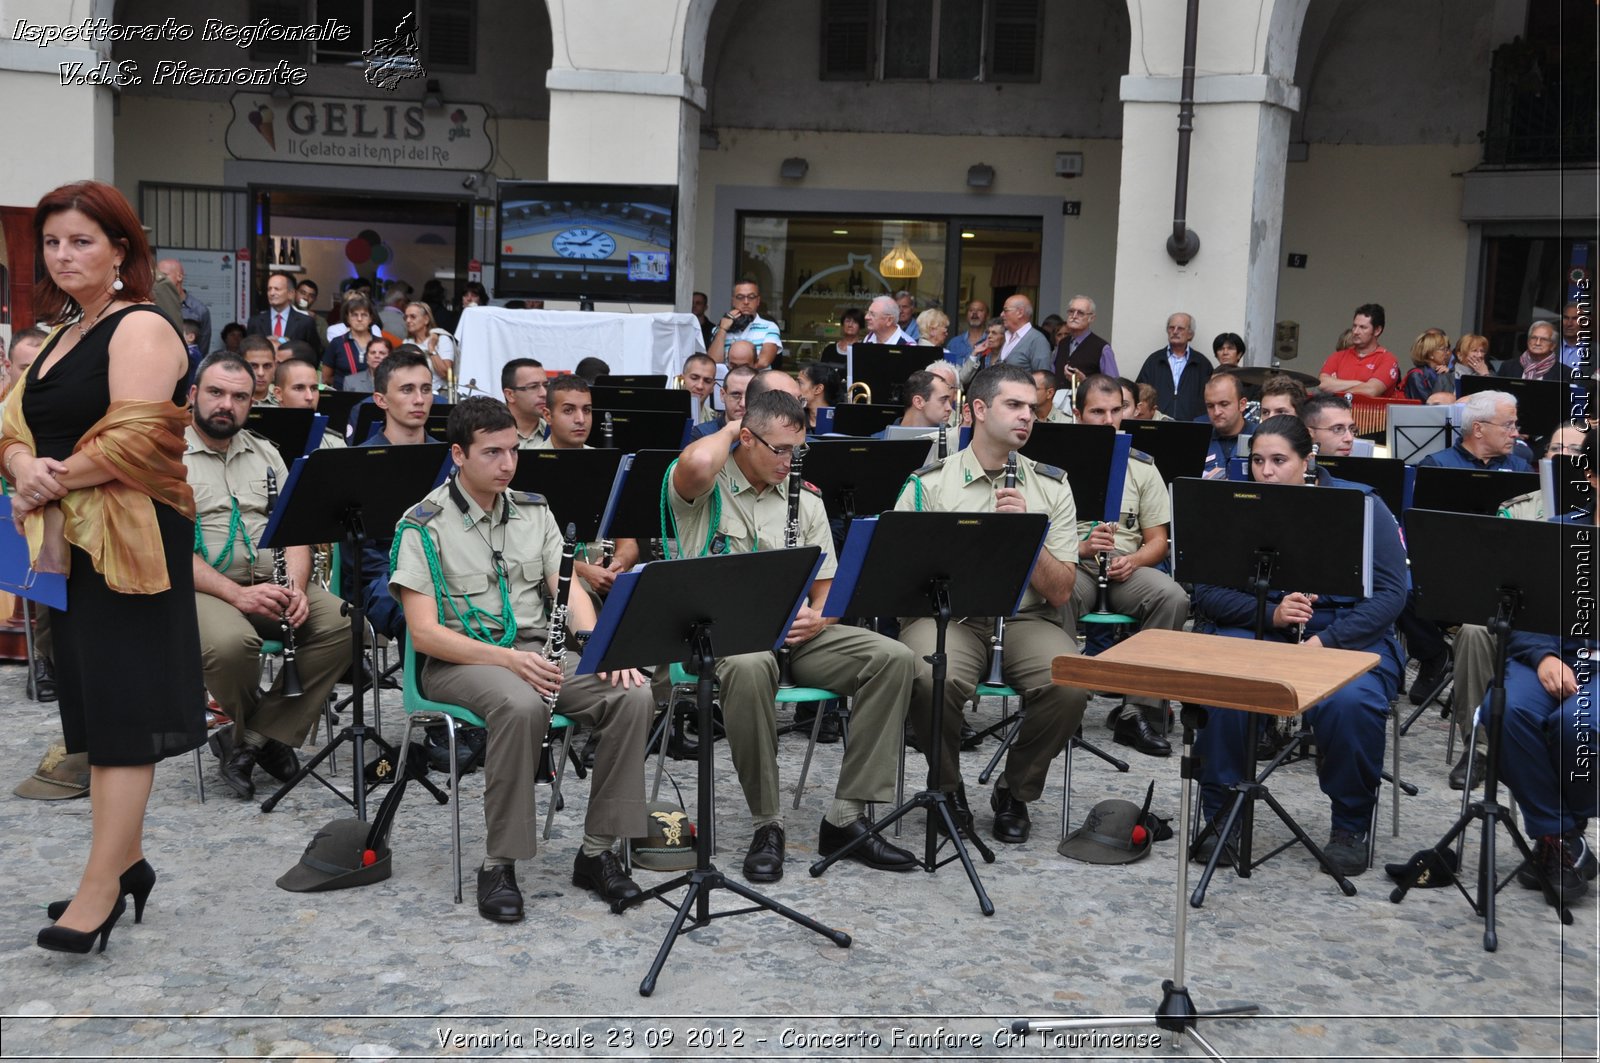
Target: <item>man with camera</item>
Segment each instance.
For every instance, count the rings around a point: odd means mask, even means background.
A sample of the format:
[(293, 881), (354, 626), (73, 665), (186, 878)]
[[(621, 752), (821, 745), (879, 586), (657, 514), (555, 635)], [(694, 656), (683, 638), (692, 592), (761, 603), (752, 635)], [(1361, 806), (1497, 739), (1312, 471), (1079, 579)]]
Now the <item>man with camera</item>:
[(708, 353), (715, 362), (724, 363), (728, 349), (734, 342), (743, 340), (752, 343), (756, 350), (755, 369), (770, 368), (781, 355), (782, 343), (778, 328), (775, 324), (759, 315), (761, 296), (759, 287), (754, 281), (743, 280), (733, 287), (732, 308), (720, 318), (708, 348)]

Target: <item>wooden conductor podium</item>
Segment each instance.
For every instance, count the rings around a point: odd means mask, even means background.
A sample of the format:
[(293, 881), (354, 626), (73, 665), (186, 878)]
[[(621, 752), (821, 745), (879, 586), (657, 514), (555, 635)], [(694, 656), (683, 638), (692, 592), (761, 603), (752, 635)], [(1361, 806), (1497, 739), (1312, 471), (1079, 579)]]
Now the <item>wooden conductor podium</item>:
[(1052, 664), (1052, 679), (1059, 684), (1182, 701), (1183, 753), (1180, 763), (1182, 782), (1174, 939), (1174, 976), (1163, 982), (1163, 999), (1152, 1017), (1075, 1018), (1039, 1021), (1017, 1020), (1011, 1026), (1015, 1032), (1064, 1028), (1091, 1029), (1153, 1024), (1180, 1037), (1187, 1036), (1211, 1058), (1223, 1058), (1196, 1029), (1197, 1019), (1254, 1014), (1259, 1008), (1254, 1004), (1202, 1012), (1196, 1011), (1184, 977), (1191, 798), (1199, 766), (1193, 754), (1194, 731), (1201, 721), (1201, 706), (1218, 706), (1278, 716), (1298, 715), (1377, 665), (1377, 654), (1178, 631), (1142, 630), (1096, 657), (1060, 656)]

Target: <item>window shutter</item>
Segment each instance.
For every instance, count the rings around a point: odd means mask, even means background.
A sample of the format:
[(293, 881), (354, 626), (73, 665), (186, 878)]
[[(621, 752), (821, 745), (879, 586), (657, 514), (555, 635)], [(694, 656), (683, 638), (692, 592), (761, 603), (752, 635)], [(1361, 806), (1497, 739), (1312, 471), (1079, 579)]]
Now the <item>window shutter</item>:
[(1039, 0), (990, 0), (991, 6), (989, 79), (994, 81), (1035, 82), (1039, 80), (1042, 31), (1042, 5)]
[(824, 0), (821, 34), (821, 77), (825, 79), (850, 80), (871, 78), (875, 72), (875, 52), (872, 25), (875, 5), (873, 0)]
[[(298, 26), (306, 24), (308, 17), (305, 0), (252, 0), (249, 10), (250, 22), (258, 24), (263, 19), (271, 23), (288, 26)], [(305, 62), (306, 46), (301, 42), (293, 42), (262, 40), (253, 43), (248, 51), (250, 60), (269, 65), (281, 59), (297, 62)]]
[(475, 68), (476, 0), (430, 0), (425, 4), (424, 29), (424, 55), (423, 64), (430, 72), (436, 69), (471, 73)]

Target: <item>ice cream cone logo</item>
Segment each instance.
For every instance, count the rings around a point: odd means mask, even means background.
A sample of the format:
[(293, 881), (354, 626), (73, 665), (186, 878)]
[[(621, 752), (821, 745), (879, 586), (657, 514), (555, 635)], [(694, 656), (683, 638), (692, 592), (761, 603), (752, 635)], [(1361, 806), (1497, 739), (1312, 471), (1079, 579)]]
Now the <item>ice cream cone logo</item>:
[(263, 104), (249, 113), (248, 120), (272, 149), (276, 149), (274, 126), (274, 112), (270, 106)]

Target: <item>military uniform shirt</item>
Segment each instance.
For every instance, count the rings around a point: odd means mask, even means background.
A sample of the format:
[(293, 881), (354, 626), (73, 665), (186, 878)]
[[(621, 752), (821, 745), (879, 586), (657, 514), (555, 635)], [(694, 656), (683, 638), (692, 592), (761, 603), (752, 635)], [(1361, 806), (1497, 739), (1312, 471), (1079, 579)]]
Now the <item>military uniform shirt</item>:
[(540, 427), (530, 434), (524, 436), (518, 428), (518, 440), (517, 449), (521, 450), (530, 449), (546, 449), (548, 445), (547, 441), (549, 432), (547, 424), (541, 423)]
[[(971, 447), (912, 474), (911, 479), (921, 484), (922, 511), (939, 512), (993, 512), (995, 492), (1001, 484), (1002, 472), (986, 473)], [(1018, 455), (1017, 488), (1023, 495), (1028, 513), (1045, 513), (1050, 520), (1043, 547), (1062, 564), (1077, 565), (1078, 559), (1077, 520), (1073, 496), (1063, 470)], [(1051, 613), (1055, 612), (1030, 582), (1021, 600), (1021, 612)], [(915, 484), (908, 482), (902, 489), (894, 509), (901, 511), (917, 511)]]
[[(543, 591), (548, 577), (560, 571), (562, 536), (542, 496), (506, 491), (494, 502), (492, 519), (463, 491), (457, 496), (467, 504), (463, 512), (452, 492), (453, 479), (428, 494), (422, 502), (408, 510), (396, 529), (396, 552), (390, 580), (391, 591), (398, 600), (401, 587), (439, 599), (418, 532), (410, 528), (401, 533), (401, 524), (416, 523), (434, 544), (444, 582), (454, 608), (443, 606), (443, 625), (458, 633), (467, 634), (456, 613), (466, 614), (470, 606), (496, 617), (504, 608), (493, 555), (497, 549), (503, 557), (511, 606), (520, 639), (545, 633), (549, 618)], [(501, 633), (491, 628), (488, 633), (496, 637)]]
[[(788, 479), (757, 494), (731, 455), (715, 479), (715, 489), (721, 496), (721, 518), (709, 553), (740, 553), (783, 548), (788, 512)], [(676, 523), (676, 539), (685, 557), (703, 555), (711, 524), (713, 491), (689, 502), (681, 498), (675, 489), (669, 489), (670, 506)], [(802, 488), (799, 510), (801, 546), (817, 545), (823, 552), (816, 580), (832, 579), (837, 566), (832, 535), (824, 504), (813, 489)]]
[[(1131, 554), (1144, 544), (1142, 530), (1171, 524), (1170, 498), (1167, 487), (1151, 458), (1139, 451), (1132, 451), (1129, 456), (1120, 509), (1120, 518), (1115, 529), (1116, 554), (1121, 555)], [(1080, 539), (1086, 537), (1094, 526), (1093, 521), (1084, 521), (1077, 526)]]
[[(270, 581), (273, 574), (273, 552), (256, 550), (268, 518), (266, 472), (270, 468), (274, 471), (280, 493), (287, 477), (287, 468), (275, 445), (245, 429), (232, 436), (226, 450), (220, 453), (207, 446), (191, 424), (185, 431), (186, 448), (183, 459), (196, 504), (196, 518), (207, 555), (214, 563), (228, 548), (228, 534), (236, 499), (241, 519), (240, 531), (235, 535), (231, 557), (222, 574), (239, 584)], [(257, 553), (253, 566), (248, 559), (252, 552)]]

